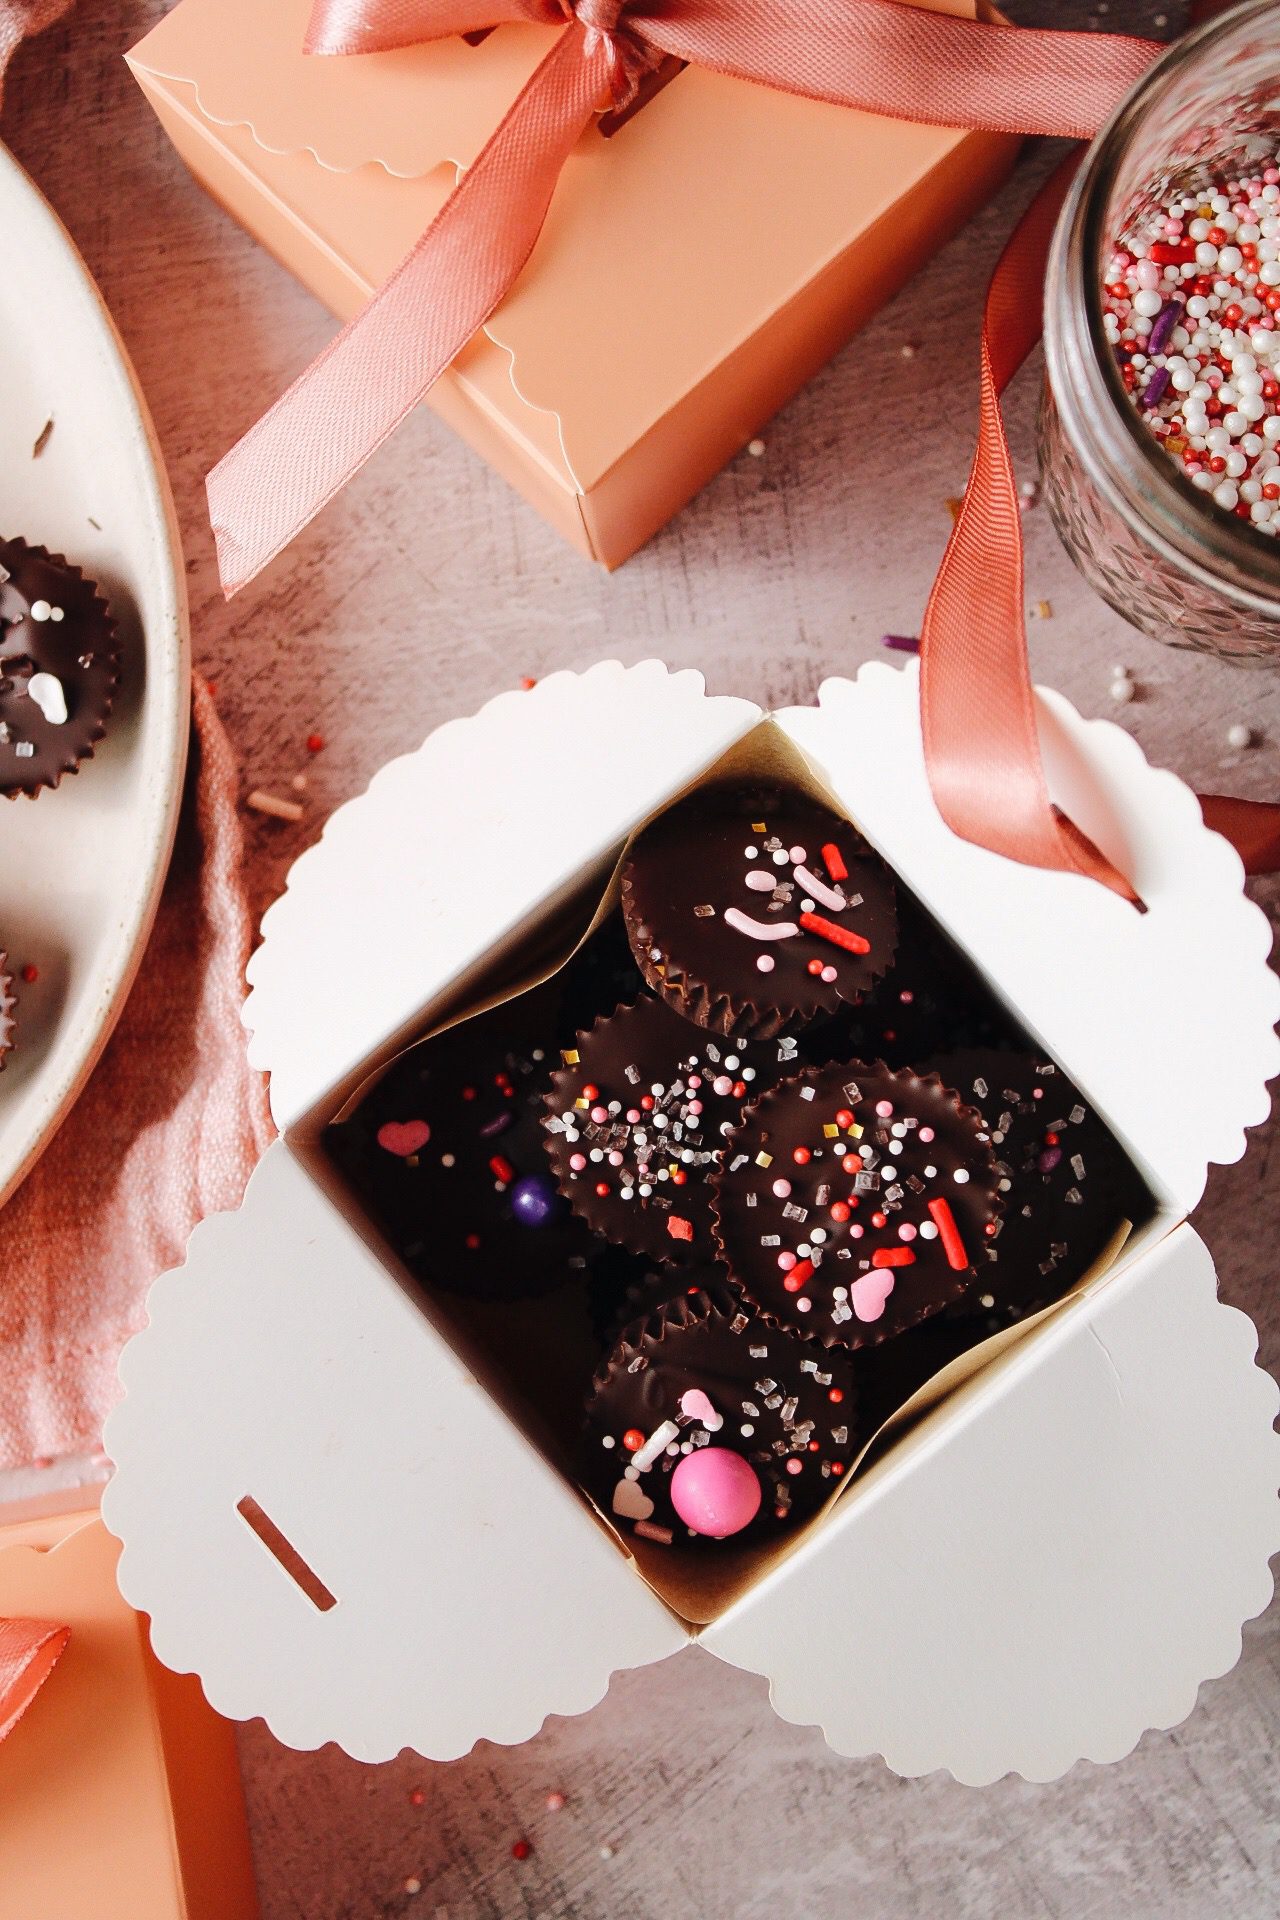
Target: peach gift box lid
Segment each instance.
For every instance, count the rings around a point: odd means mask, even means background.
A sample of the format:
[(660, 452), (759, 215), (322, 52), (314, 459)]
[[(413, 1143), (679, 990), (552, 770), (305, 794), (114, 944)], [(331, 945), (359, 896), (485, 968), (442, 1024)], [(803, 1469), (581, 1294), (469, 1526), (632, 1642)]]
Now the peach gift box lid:
[(114, 1579), (119, 1548), (94, 1513), (44, 1512), (38, 1517), (0, 1519), (0, 1617), (46, 1619), (71, 1626), (69, 1647), (24, 1718), (0, 1748), (0, 1920), (253, 1920), (258, 1913), (232, 1728), (211, 1711), (194, 1680), (176, 1678), (151, 1658), (144, 1624), (121, 1598)]
[[(122, 1587), (151, 1613), (160, 1658), (200, 1673), (212, 1701), (230, 1715), (263, 1714), (285, 1741), (383, 1759), (405, 1745), (448, 1758), (483, 1737), (513, 1742), (601, 1697), (613, 1670), (661, 1658), (695, 1635), (643, 1582), (609, 1530), (505, 1416), (339, 1202), (310, 1146), (354, 1078), (439, 1012), (588, 873), (604, 873), (634, 826), (760, 726), (779, 730), (1102, 1111), (1148, 1177), (1158, 1210), (1108, 1272), (988, 1366), (854, 1481), (822, 1523), (696, 1637), (719, 1658), (767, 1674), (779, 1713), (820, 1727), (840, 1752), (880, 1751), (904, 1774), (945, 1766), (965, 1780), (1054, 1777), (1080, 1756), (1109, 1759), (1190, 1711), (1198, 1684), (1238, 1658), (1241, 1622), (1266, 1605), (1277, 1525), (1276, 1387), (1255, 1366), (1251, 1323), (1218, 1301), (1211, 1257), (1185, 1221), (1212, 1160), (1234, 1160), (1267, 1110), (1280, 986), (1265, 964), (1270, 936), (1229, 846), (1203, 827), (1194, 796), (1110, 723), (1085, 723), (1056, 695), (1038, 696), (1053, 794), (1136, 880), (1145, 915), (1083, 880), (1019, 867), (952, 837), (936, 813), (924, 774), (915, 673), (876, 665), (822, 687), (818, 706), (764, 716), (750, 701), (705, 695), (700, 676), (650, 663), (559, 675), (442, 728), (335, 815), (266, 918), (246, 1017), (285, 1138), (269, 1151), (240, 1209), (197, 1230), (184, 1268), (153, 1289), (150, 1327), (125, 1350), (125, 1397), (107, 1432), (117, 1472), (103, 1506), (124, 1543)], [(248, 1494), (328, 1590), (318, 1608), (236, 1511)], [(323, 952), (341, 953), (348, 990), (336, 995)], [(588, 794), (581, 772), (590, 743), (606, 743)]]
[[(936, 245), (949, 236), (1013, 161), (1016, 139), (897, 123), (689, 67), (608, 140), (590, 127), (567, 162), (533, 259), (484, 330), (433, 393), (430, 401), (550, 512), (537, 487), (576, 517), (568, 501), (597, 493), (665, 420), (670, 428), (648, 457), (689, 471), (682, 497), (704, 482)], [(309, 0), (181, 0), (130, 54), (130, 64), (196, 174), (344, 318), (391, 275), (552, 44), (547, 28), (509, 24), (474, 46), (458, 37), (355, 59), (302, 54)], [(660, 488), (628, 478), (596, 510), (585, 537), (633, 548), (653, 527), (608, 534), (620, 495)], [(935, 10), (972, 15), (976, 0), (917, 0)], [(750, 343), (778, 325), (762, 355)], [(849, 249), (865, 237), (854, 268)]]

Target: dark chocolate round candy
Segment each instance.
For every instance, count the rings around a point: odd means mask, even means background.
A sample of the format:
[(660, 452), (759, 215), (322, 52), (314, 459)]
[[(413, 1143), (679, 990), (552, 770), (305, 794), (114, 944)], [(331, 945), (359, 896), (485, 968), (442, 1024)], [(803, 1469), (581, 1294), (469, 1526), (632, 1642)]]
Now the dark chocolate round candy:
[(849, 822), (797, 793), (735, 787), (703, 789), (669, 809), (639, 835), (622, 875), (623, 911), (634, 954), (648, 984), (686, 1018), (726, 1035), (763, 1037), (799, 1030), (861, 1000), (893, 958), (897, 934), (894, 884), (887, 869)]
[(1079, 1280), (1113, 1235), (1122, 1216), (1133, 1218), (1139, 1184), (1117, 1142), (1065, 1073), (1050, 1062), (1022, 1053), (975, 1049), (950, 1054), (934, 1063), (941, 1077), (984, 1115), (1004, 1187), (1004, 1213), (979, 1285), (950, 1311), (957, 1314), (988, 1316), (993, 1327), (1017, 1321), (1057, 1299)]
[(56, 787), (64, 774), (74, 772), (105, 731), (119, 677), (120, 665), (115, 623), (92, 582), (63, 558), (18, 538), (0, 541), (0, 792), (10, 797)]
[(418, 1278), (446, 1290), (481, 1299), (513, 1299), (546, 1291), (585, 1271), (595, 1243), (556, 1191), (547, 1171), (542, 1144), (543, 1095), (562, 1029), (560, 988), (553, 982), (423, 1042), (399, 1059), (340, 1126), (329, 1129), (325, 1142), (399, 1255)]
[(826, 1067), (784, 1082), (749, 1108), (728, 1141), (713, 1192), (717, 1242), (730, 1277), (763, 1314), (825, 1345), (868, 1346), (898, 1333), (960, 1299), (987, 1268), (992, 1235), (1000, 1214), (999, 1177), (984, 1121), (935, 1076), (853, 1062)]
[(713, 1256), (709, 1187), (728, 1129), (739, 1121), (744, 1104), (784, 1073), (795, 1043), (725, 1041), (698, 1029), (657, 999), (646, 996), (598, 1021), (566, 1050), (547, 1097), (546, 1148), (559, 1189), (590, 1228), (635, 1253), (660, 1262), (710, 1261)]
[(860, 1005), (840, 1010), (824, 1033), (835, 1057), (883, 1060), (891, 1066), (918, 1066), (961, 1047), (1017, 1045), (1020, 1033), (974, 966), (911, 894), (898, 890), (898, 946), (892, 965)]
[(665, 1544), (759, 1543), (813, 1514), (832, 1493), (857, 1450), (852, 1366), (843, 1356), (824, 1354), (741, 1308), (729, 1289), (714, 1282), (710, 1289), (686, 1292), (626, 1331), (596, 1376), (585, 1425), (584, 1481), (598, 1504), (620, 1529)]

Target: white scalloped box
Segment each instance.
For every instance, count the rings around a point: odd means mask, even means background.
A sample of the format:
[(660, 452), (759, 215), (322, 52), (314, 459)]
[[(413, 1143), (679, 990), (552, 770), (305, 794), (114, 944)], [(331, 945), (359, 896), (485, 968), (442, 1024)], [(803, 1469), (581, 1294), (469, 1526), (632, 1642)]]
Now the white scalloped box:
[[(283, 1740), (382, 1760), (405, 1746), (448, 1759), (483, 1738), (513, 1742), (601, 1697), (612, 1671), (662, 1658), (693, 1635), (640, 1578), (617, 1541), (495, 1402), (331, 1190), (310, 1143), (363, 1068), (399, 1045), (590, 874), (605, 874), (630, 828), (716, 761), (763, 718), (751, 702), (706, 696), (700, 676), (650, 663), (558, 675), (441, 729), (335, 815), (266, 918), (246, 1016), (284, 1138), (266, 1154), (240, 1210), (198, 1228), (184, 1268), (161, 1279), (121, 1368), (126, 1394), (106, 1433), (117, 1468), (103, 1511), (125, 1544), (120, 1580), (168, 1665), (199, 1672), (212, 1703), (231, 1716), (263, 1715)], [(846, 809), (1103, 1111), (1148, 1176), (1160, 1209), (1113, 1270), (972, 1380), (854, 1483), (822, 1524), (697, 1638), (719, 1658), (766, 1675), (780, 1715), (817, 1724), (841, 1753), (880, 1752), (902, 1774), (947, 1767), (963, 1780), (1055, 1777), (1081, 1756), (1109, 1760), (1190, 1711), (1198, 1685), (1238, 1658), (1241, 1623), (1266, 1605), (1277, 1525), (1276, 1388), (1254, 1365), (1255, 1333), (1245, 1317), (1218, 1302), (1211, 1257), (1185, 1221), (1211, 1161), (1239, 1158), (1246, 1128), (1266, 1118), (1280, 999), (1264, 917), (1245, 899), (1237, 856), (1202, 824), (1194, 797), (1111, 724), (1085, 722), (1058, 696), (1038, 696), (1053, 795), (1133, 877), (1145, 915), (1087, 882), (1019, 867), (951, 836), (933, 808), (920, 750), (916, 672), (876, 665), (822, 687), (818, 705), (774, 716)], [(284, 1569), (237, 1509), (253, 1499), (321, 1583), (319, 1605)]]

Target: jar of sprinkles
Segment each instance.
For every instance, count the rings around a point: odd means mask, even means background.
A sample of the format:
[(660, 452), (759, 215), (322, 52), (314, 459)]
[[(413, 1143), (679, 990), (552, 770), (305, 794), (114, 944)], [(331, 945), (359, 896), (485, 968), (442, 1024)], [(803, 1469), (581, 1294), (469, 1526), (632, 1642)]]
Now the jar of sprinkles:
[(1152, 68), (1087, 153), (1062, 212), (1049, 261), (1045, 310), (1046, 393), (1040, 415), (1043, 494), (1064, 544), (1091, 585), (1127, 620), (1160, 640), (1250, 665), (1280, 658), (1280, 0), (1248, 0), (1176, 43)]

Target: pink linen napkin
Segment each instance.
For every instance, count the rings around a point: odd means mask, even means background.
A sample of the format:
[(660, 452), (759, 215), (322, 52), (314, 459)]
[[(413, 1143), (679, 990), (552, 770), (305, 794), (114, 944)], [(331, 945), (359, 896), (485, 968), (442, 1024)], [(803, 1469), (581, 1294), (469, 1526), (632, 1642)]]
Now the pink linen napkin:
[(252, 929), (240, 879), (242, 849), (236, 763), (206, 686), (195, 678), (193, 751), (174, 859), (142, 966), (116, 1031), (83, 1094), (42, 1159), (0, 1215), (0, 1469), (93, 1447), (119, 1390), (114, 1369), (121, 1345), (143, 1323), (145, 1291), (157, 1274), (180, 1263), (189, 1232), (205, 1214), (235, 1207), (271, 1132), (264, 1082), (248, 1068), (240, 1012)]

